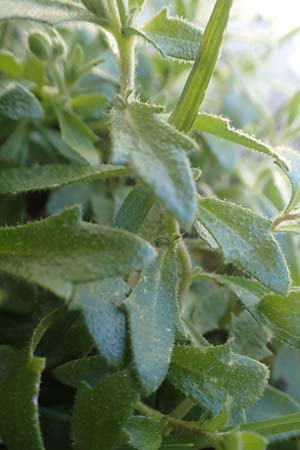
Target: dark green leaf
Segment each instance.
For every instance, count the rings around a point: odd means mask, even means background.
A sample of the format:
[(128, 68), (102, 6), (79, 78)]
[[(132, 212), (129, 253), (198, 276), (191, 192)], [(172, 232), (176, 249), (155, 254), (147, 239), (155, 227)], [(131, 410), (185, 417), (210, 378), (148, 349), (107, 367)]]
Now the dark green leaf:
[(279, 246), (269, 231), (271, 223), (271, 221), (235, 204), (211, 198), (199, 198), (198, 203), (198, 219), (208, 230), (218, 243), (226, 261), (237, 265), (270, 289), (284, 295), (288, 293), (290, 285), (290, 277), (286, 262)]
[(300, 291), (292, 291), (287, 298), (279, 295), (269, 294), (262, 299), (259, 306), (259, 311), (267, 320), (270, 324), (277, 337), (290, 344), (300, 348), (300, 330), (299, 326), (300, 314)]
[(222, 346), (197, 348), (181, 346), (175, 347), (174, 350), (170, 368), (169, 377), (173, 384), (187, 396), (195, 400), (215, 415), (219, 413), (223, 407), (228, 397), (232, 397), (235, 410), (239, 411), (250, 406), (255, 403), (262, 394), (266, 385), (268, 377), (268, 369), (263, 364), (244, 356), (236, 354), (231, 351), (230, 346), (227, 344)]
[(113, 365), (119, 365), (123, 362), (125, 354), (126, 331), (125, 324), (125, 317), (123, 312), (120, 308), (127, 295), (129, 289), (127, 284), (121, 279), (116, 279), (112, 278), (97, 282), (79, 286), (76, 291), (71, 307), (82, 312), (86, 325), (101, 355), (105, 357), (108, 362)]
[(127, 172), (125, 168), (120, 166), (106, 165), (89, 166), (87, 165), (59, 165), (49, 165), (8, 169), (0, 170), (0, 194), (6, 194), (10, 193), (13, 194), (37, 190), (54, 189), (61, 186), (84, 181), (90, 181), (113, 176), (124, 176)]
[(79, 208), (75, 207), (42, 221), (26, 225), (8, 228), (1, 228), (0, 233), (0, 271), (24, 278), (28, 281), (38, 284), (65, 298), (71, 295), (73, 283), (86, 283), (97, 279), (115, 276), (129, 273), (133, 270), (139, 270), (148, 265), (153, 259), (155, 254), (153, 249), (148, 243), (129, 233), (81, 221)]
[[(43, 111), (39, 102), (37, 98), (28, 90), (23, 86), (18, 83), (11, 81), (6, 82), (0, 82), (0, 115), (14, 120), (27, 119), (40, 119), (43, 115)], [(1, 9), (1, 2), (0, 4), (0, 11)]]
[(190, 226), (194, 218), (196, 205), (195, 200), (196, 191), (192, 173), (185, 151), (193, 150), (197, 147), (194, 142), (167, 123), (158, 115), (159, 108), (134, 101), (126, 105), (118, 105), (113, 108), (111, 114), (111, 121), (114, 159), (114, 163), (127, 163), (132, 170), (158, 198), (166, 209), (170, 212), (185, 226)]
[(159, 258), (155, 261), (141, 274), (141, 278), (125, 304), (129, 317), (130, 334), (135, 367), (140, 381), (146, 393), (149, 394), (155, 391), (163, 381), (167, 373), (176, 331), (177, 324), (179, 323), (179, 314), (177, 301), (178, 291), (178, 280), (176, 262), (176, 254), (173, 248), (161, 254)]
[(74, 446), (75, 450), (112, 450), (118, 447), (127, 441), (127, 437), (125, 433), (122, 429), (133, 410), (138, 398), (127, 372), (120, 372), (100, 382), (95, 388), (90, 388), (87, 384), (83, 384), (79, 389), (75, 401), (73, 423), (73, 429), (75, 442)]
[(190, 61), (194, 61), (197, 56), (201, 39), (201, 31), (191, 23), (178, 17), (173, 17), (169, 15), (168, 8), (163, 8), (158, 14), (149, 21), (140, 27), (139, 32), (151, 43), (159, 50), (162, 55), (182, 60)]

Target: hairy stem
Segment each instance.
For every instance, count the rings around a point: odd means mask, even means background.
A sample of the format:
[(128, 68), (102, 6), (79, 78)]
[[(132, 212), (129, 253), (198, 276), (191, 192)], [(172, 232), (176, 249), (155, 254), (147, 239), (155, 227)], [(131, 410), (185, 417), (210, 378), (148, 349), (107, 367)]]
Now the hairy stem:
[(128, 92), (134, 92), (135, 86), (135, 49), (136, 37), (132, 36), (121, 33), (118, 37), (117, 41), (119, 49), (119, 62), (121, 81), (121, 95), (125, 98)]

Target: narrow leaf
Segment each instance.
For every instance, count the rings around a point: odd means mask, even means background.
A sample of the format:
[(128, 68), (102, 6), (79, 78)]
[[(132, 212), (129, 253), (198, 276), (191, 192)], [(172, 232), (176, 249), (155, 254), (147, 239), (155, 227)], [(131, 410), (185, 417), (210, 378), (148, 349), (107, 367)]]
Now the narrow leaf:
[(218, 243), (223, 254), (226, 262), (233, 263), (240, 267), (263, 284), (274, 291), (285, 295), (288, 293), (290, 285), (290, 278), (286, 262), (278, 244), (269, 231), (271, 222), (267, 219), (255, 214), (251, 211), (231, 203), (211, 198), (199, 198), (198, 203), (198, 219), (208, 230)]
[(263, 437), (259, 435), (252, 432), (242, 431), (243, 432), (237, 431), (237, 432), (221, 434), (215, 438), (215, 440), (218, 446), (217, 447), (218, 450), (265, 450), (267, 447), (268, 441)]
[(64, 0), (44, 0), (14, 0), (13, 2), (10, 0), (0, 0), (0, 20), (23, 19), (31, 20), (49, 24), (52, 25), (57, 25), (64, 22), (73, 21), (85, 21), (98, 23), (98, 19), (97, 17), (78, 5), (72, 4), (68, 1)]
[(63, 164), (65, 165), (52, 164), (54, 165), (35, 166), (0, 170), (0, 194), (14, 194), (38, 190), (54, 189), (58, 187), (79, 182), (97, 180), (113, 176), (117, 177), (127, 175), (126, 169), (122, 166), (104, 165), (91, 166), (85, 165), (79, 165), (75, 164), (71, 165)]
[(111, 118), (114, 163), (127, 163), (132, 170), (158, 198), (166, 209), (171, 213), (185, 226), (190, 226), (194, 218), (196, 205), (195, 196), (196, 191), (191, 168), (185, 152), (196, 148), (195, 142), (185, 136), (163, 120), (157, 113), (161, 111), (158, 108), (134, 101), (130, 104), (116, 106), (112, 109)]
[(266, 385), (268, 374), (268, 369), (262, 364), (247, 357), (236, 354), (231, 351), (230, 346), (227, 344), (223, 346), (198, 348), (181, 346), (175, 347), (173, 354), (169, 375), (171, 382), (187, 396), (195, 400), (215, 415), (220, 413), (228, 397), (233, 399), (234, 408), (239, 411), (250, 406), (255, 403), (262, 394)]
[(205, 95), (219, 55), (223, 39), (224, 32), (226, 28), (233, 0), (217, 0), (215, 6), (208, 23), (205, 29), (197, 57), (189, 77), (176, 108), (169, 121), (181, 131), (188, 133), (191, 129)]
[(24, 278), (28, 281), (38, 284), (65, 298), (69, 298), (73, 283), (86, 283), (101, 278), (111, 277), (129, 273), (134, 270), (140, 270), (151, 262), (155, 255), (153, 248), (147, 243), (141, 239), (124, 231), (118, 230), (81, 221), (79, 208), (75, 207), (66, 210), (59, 214), (38, 222), (20, 226), (0, 229), (0, 271)]
[(125, 305), (129, 315), (129, 324), (133, 355), (135, 367), (140, 381), (146, 393), (149, 394), (155, 391), (163, 381), (167, 373), (174, 341), (176, 329), (179, 319), (179, 315), (177, 302), (178, 288), (177, 290), (178, 282), (176, 262), (176, 254), (173, 249), (162, 253), (160, 257), (150, 265), (148, 269), (142, 273), (139, 282), (126, 302)]
[(127, 284), (121, 279), (116, 279), (112, 278), (98, 282), (82, 285), (78, 287), (71, 305), (72, 309), (81, 310), (87, 327), (101, 355), (104, 356), (108, 363), (115, 365), (119, 365), (123, 362), (125, 354), (126, 332), (124, 312), (119, 309), (125, 299), (129, 289)]
[(151, 43), (159, 50), (163, 57), (168, 57), (167, 56), (181, 60), (189, 61), (193, 61), (196, 59), (201, 39), (201, 31), (191, 23), (179, 17), (173, 17), (169, 15), (168, 8), (163, 8), (158, 14), (149, 21), (140, 27), (139, 32)]
[(288, 169), (284, 170), (289, 180), (291, 187), (291, 197), (289, 202), (285, 210), (287, 212), (288, 212), (299, 206), (300, 202), (300, 157), (299, 153), (291, 149), (286, 148), (282, 150), (281, 155), (288, 163)]
[(74, 450), (112, 450), (118, 447), (127, 441), (127, 437), (122, 429), (131, 414), (138, 399), (127, 372), (120, 372), (100, 382), (94, 389), (90, 387), (86, 384), (82, 384), (78, 391), (75, 401), (73, 423), (73, 430), (75, 441)]

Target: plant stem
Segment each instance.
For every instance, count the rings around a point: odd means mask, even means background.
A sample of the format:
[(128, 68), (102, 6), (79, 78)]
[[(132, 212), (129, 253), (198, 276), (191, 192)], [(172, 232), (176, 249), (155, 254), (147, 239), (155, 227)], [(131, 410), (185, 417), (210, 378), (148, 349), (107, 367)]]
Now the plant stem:
[(287, 213), (283, 213), (276, 218), (273, 222), (271, 226), (271, 230), (273, 231), (276, 230), (277, 226), (281, 224), (283, 222), (288, 221), (299, 220), (300, 218), (300, 212), (291, 213), (285, 212)]
[(172, 410), (170, 414), (171, 416), (172, 417), (176, 419), (183, 419), (190, 411), (195, 405), (196, 404), (194, 400), (187, 398), (181, 402)]
[(121, 33), (117, 38), (117, 41), (119, 49), (119, 62), (121, 81), (121, 95), (125, 98), (128, 92), (134, 92), (135, 84), (135, 49), (136, 37), (132, 36)]

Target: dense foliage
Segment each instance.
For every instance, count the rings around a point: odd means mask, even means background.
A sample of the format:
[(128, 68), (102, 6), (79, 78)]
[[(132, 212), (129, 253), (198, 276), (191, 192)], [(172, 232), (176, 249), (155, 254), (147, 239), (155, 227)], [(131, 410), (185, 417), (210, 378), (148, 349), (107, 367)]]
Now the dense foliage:
[[(261, 130), (259, 139), (240, 128), (244, 111), (254, 107), (244, 99), (231, 110), (232, 123), (224, 116), (226, 100), (234, 95), (233, 75), (216, 67), (233, 0), (217, 0), (204, 31), (192, 23), (198, 1), (178, 0), (150, 16), (146, 0), (0, 0), (0, 222), (0, 448), (11, 450), (107, 450), (119, 449), (156, 450), (212, 449), (229, 450), (299, 449), (300, 422), (300, 326), (300, 263), (299, 252), (300, 154), (293, 150), (270, 145)], [(274, 119), (274, 128), (280, 122), (291, 135), (300, 107), (300, 96), (295, 94)], [(219, 116), (205, 111), (202, 104), (211, 79), (215, 97), (223, 101)]]

